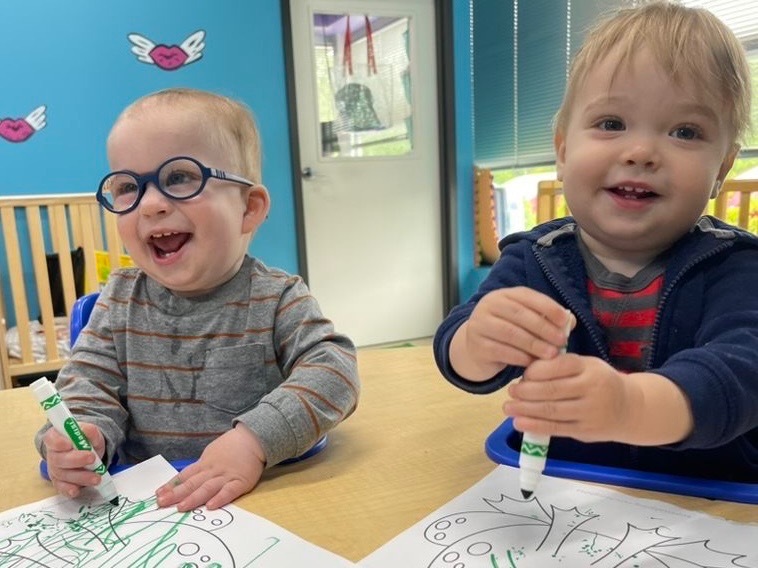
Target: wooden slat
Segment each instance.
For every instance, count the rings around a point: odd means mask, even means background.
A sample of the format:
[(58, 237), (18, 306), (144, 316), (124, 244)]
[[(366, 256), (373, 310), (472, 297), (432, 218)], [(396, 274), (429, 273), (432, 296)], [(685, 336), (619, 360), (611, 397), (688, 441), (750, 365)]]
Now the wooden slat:
[(538, 224), (543, 223), (568, 213), (562, 191), (562, 183), (557, 180), (543, 180), (538, 183), (536, 220)]
[(91, 229), (94, 239), (94, 243), (97, 250), (106, 250), (107, 246), (103, 239), (103, 233), (101, 221), (101, 208), (97, 202), (83, 206), (87, 208), (89, 217), (91, 224)]
[(68, 209), (71, 226), (71, 230), (72, 246), (75, 248), (79, 246), (83, 246), (83, 226), (80, 214), (81, 205), (75, 204), (71, 204)]
[[(32, 361), (27, 363), (13, 363), (10, 365), (11, 373), (11, 381), (12, 379), (26, 375), (52, 373), (57, 372), (62, 366), (65, 360), (58, 358), (58, 359), (41, 362), (36, 362)], [(16, 386), (15, 381), (12, 386)]]
[(121, 241), (118, 232), (116, 221), (116, 215), (107, 211), (105, 221), (105, 230), (107, 238), (107, 248), (109, 255), (111, 271), (114, 271), (118, 269), (120, 265), (120, 257), (122, 249)]
[(30, 323), (28, 313), (28, 303), (23, 274), (23, 268), (15, 219), (15, 210), (13, 206), (4, 206), (0, 201), (0, 216), (4, 237), (9, 273), (11, 296), (16, 319), (16, 325), (18, 329), (22, 363), (32, 363), (32, 346), (30, 336)]
[[(12, 375), (11, 375), (9, 358), (6, 347), (5, 348), (0, 349), (0, 388), (9, 389), (13, 387)], [(0, 285), (0, 344), (5, 346), (4, 338), (6, 337), (7, 329), (7, 324), (5, 312), (2, 285)]]
[(738, 180), (732, 179), (724, 182), (720, 192), (715, 200), (714, 209), (714, 216), (727, 221), (730, 200), (736, 193), (738, 201), (738, 211), (737, 224), (742, 228), (750, 231), (751, 197), (753, 193), (758, 193), (758, 179), (742, 179)]
[(79, 213), (81, 244), (84, 250), (85, 264), (85, 292), (88, 293), (98, 291), (99, 289), (95, 251), (97, 246), (95, 242), (95, 237), (91, 229), (95, 226), (91, 208), (86, 205), (77, 208)]
[(0, 207), (12, 206), (13, 207), (23, 207), (36, 206), (41, 207), (59, 203), (76, 204), (97, 203), (94, 194), (59, 194), (55, 195), (19, 196), (4, 197), (0, 197)]
[(476, 235), (475, 242), (475, 262), (478, 267), (483, 262), (487, 264), (494, 264), (499, 257), (497, 226), (496, 225), (493, 185), (493, 176), (491, 171), (487, 169), (474, 168), (475, 182), (475, 231)]
[(726, 219), (727, 201), (728, 193), (723, 191), (715, 198), (714, 202), (713, 215), (720, 219)]
[(740, 193), (740, 201), (738, 219), (738, 225), (743, 228), (747, 229), (749, 228), (750, 212), (750, 193)]
[(54, 315), (49, 278), (47, 267), (43, 228), (39, 206), (26, 207), (27, 222), (29, 227), (31, 250), (38, 298), (45, 338), (46, 353), (48, 359), (59, 359), (56, 337)]

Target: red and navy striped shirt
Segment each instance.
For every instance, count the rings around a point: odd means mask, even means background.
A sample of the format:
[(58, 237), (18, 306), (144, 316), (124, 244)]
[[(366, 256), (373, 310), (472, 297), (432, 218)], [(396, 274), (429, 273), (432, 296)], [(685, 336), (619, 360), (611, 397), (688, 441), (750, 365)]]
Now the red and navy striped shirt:
[(665, 267), (665, 257), (659, 257), (632, 277), (628, 277), (608, 270), (586, 248), (580, 239), (580, 247), (587, 267), (589, 295), (593, 313), (604, 332), (608, 347), (611, 364), (619, 370), (627, 372), (637, 372), (645, 369), (649, 355), (653, 331), (663, 284), (663, 275)]

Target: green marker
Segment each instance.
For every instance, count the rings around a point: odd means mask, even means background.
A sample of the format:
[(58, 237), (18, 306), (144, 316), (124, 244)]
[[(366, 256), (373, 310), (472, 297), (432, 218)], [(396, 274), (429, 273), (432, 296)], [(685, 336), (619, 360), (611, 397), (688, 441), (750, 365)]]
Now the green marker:
[(533, 494), (540, 479), (545, 466), (550, 442), (550, 437), (533, 434), (524, 431), (523, 435), (519, 458), (520, 478), (520, 487), (523, 498), (528, 499)]
[[(534, 492), (540, 480), (546, 464), (550, 441), (550, 436), (533, 434), (528, 432), (524, 432), (519, 457), (520, 479), (520, 489), (524, 499), (530, 498)], [(571, 319), (566, 325), (566, 336), (570, 333)], [(565, 353), (567, 348), (564, 346), (560, 352)]]
[(76, 449), (91, 451), (95, 457), (95, 462), (88, 468), (101, 476), (101, 481), (95, 488), (104, 499), (116, 507), (119, 503), (119, 498), (111, 476), (99, 457), (94, 450), (90, 442), (75, 419), (52, 383), (47, 378), (43, 377), (31, 383), (30, 387), (46, 414), (54, 429), (63, 435), (69, 438)]

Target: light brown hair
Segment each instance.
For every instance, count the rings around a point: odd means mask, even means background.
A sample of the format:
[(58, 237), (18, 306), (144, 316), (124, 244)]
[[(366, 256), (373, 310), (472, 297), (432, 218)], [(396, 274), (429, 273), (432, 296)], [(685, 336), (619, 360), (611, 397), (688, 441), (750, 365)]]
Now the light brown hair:
[(211, 143), (219, 145), (232, 154), (237, 171), (231, 172), (247, 178), (257, 184), (261, 184), (261, 148), (259, 132), (252, 112), (245, 104), (222, 95), (202, 90), (183, 88), (171, 88), (152, 93), (142, 97), (131, 104), (121, 113), (116, 123), (138, 111), (157, 103), (168, 105), (176, 108), (185, 107), (188, 112), (196, 111), (198, 120), (207, 133)]
[(647, 48), (666, 73), (679, 85), (694, 84), (702, 90), (704, 100), (726, 107), (729, 115), (725, 118), (735, 143), (741, 140), (750, 128), (751, 76), (744, 49), (732, 31), (712, 13), (704, 9), (686, 7), (670, 1), (654, 1), (630, 8), (621, 9), (601, 21), (592, 28), (572, 63), (562, 104), (555, 118), (554, 126), (557, 132), (565, 132), (576, 93), (589, 72), (612, 51), (618, 58), (617, 69), (630, 62), (642, 47)]

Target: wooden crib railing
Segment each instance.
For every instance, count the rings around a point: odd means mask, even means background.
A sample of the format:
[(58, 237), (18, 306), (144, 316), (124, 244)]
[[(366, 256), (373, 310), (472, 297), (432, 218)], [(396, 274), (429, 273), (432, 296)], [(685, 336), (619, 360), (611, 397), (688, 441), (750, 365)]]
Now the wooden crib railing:
[[(0, 370), (5, 388), (15, 387), (20, 376), (57, 372), (65, 360), (60, 354), (57, 346), (53, 304), (47, 261), (47, 256), (57, 252), (66, 316), (69, 315), (76, 297), (76, 291), (71, 251), (81, 247), (84, 255), (84, 293), (99, 289), (95, 251), (107, 251), (111, 266), (118, 266), (122, 247), (116, 228), (114, 215), (103, 213), (93, 194), (62, 194), (58, 195), (7, 197), (0, 198), (0, 224), (2, 228), (2, 240), (0, 248)], [(45, 362), (35, 362), (32, 350), (31, 323), (40, 317), (47, 355)], [(14, 322), (18, 329), (21, 358), (10, 358), (5, 337), (11, 308)], [(30, 305), (38, 306), (38, 312), (32, 314)], [(11, 292), (3, 298), (3, 287)], [(32, 274), (33, 285), (28, 285)]]

